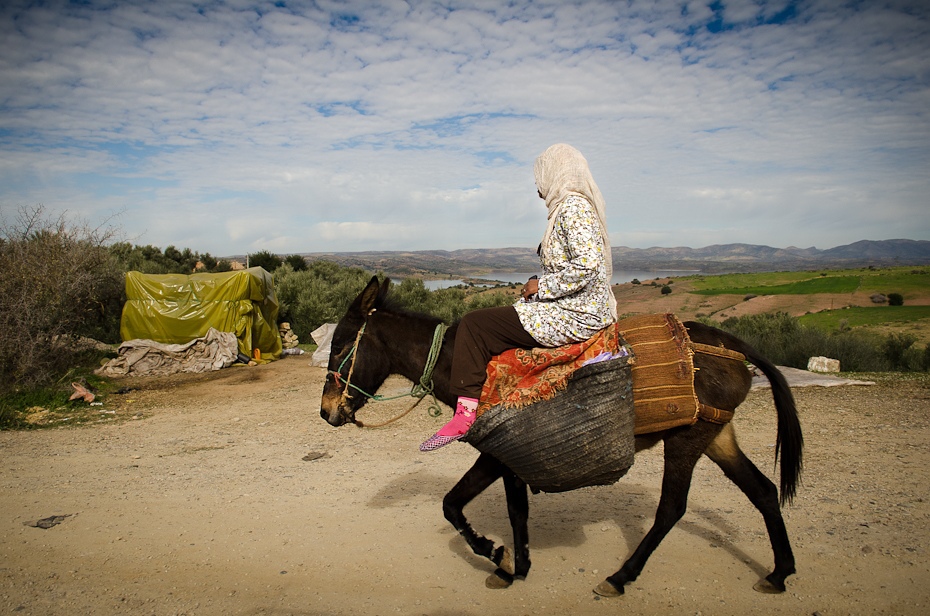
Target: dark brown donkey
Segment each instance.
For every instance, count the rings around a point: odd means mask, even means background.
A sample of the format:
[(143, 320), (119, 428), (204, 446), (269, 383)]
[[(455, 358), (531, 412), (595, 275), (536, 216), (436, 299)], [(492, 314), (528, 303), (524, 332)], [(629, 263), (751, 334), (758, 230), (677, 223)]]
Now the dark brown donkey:
[[(756, 590), (773, 593), (785, 591), (785, 578), (795, 572), (795, 562), (781, 511), (777, 487), (744, 455), (737, 443), (733, 426), (699, 421), (694, 425), (636, 437), (637, 452), (664, 441), (664, 472), (661, 494), (653, 526), (623, 566), (594, 590), (604, 596), (623, 594), (624, 585), (637, 578), (651, 554), (685, 512), (694, 467), (702, 454), (712, 459), (762, 513), (774, 553), (774, 570), (755, 585)], [(321, 416), (332, 425), (356, 424), (355, 414), (391, 374), (400, 374), (417, 384), (423, 375), (439, 319), (407, 312), (392, 305), (387, 295), (390, 282), (373, 278), (352, 304), (334, 332), (328, 374), (322, 395)], [(527, 575), (530, 565), (527, 529), (528, 511), (528, 486), (500, 461), (484, 453), (443, 499), (443, 512), (476, 554), (488, 558), (499, 567), (486, 581), (490, 587), (504, 587)], [(776, 459), (780, 452), (781, 504), (792, 501), (800, 478), (803, 439), (791, 390), (777, 368), (744, 342), (724, 332), (696, 322), (685, 323), (693, 342), (724, 347), (743, 354), (770, 380), (777, 416)], [(695, 385), (699, 400), (712, 407), (734, 411), (750, 391), (751, 377), (743, 362), (697, 353)], [(503, 479), (515, 546), (513, 552), (476, 533), (464, 517), (463, 508), (499, 478)], [(450, 367), (455, 336), (454, 324), (445, 334), (432, 377), (436, 397), (452, 407), (456, 400), (449, 390)]]

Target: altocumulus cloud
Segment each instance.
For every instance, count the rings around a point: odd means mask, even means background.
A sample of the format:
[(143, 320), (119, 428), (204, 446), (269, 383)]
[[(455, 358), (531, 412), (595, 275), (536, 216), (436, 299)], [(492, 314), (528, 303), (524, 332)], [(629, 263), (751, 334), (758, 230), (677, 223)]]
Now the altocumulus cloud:
[(608, 202), (610, 230), (615, 246), (700, 245), (735, 242), (828, 247), (863, 239), (930, 238), (927, 196), (930, 192), (930, 6), (923, 0), (855, 3), (824, 0), (677, 2), (552, 1), (500, 3), (492, 0), (299, 2), (22, 2), (7, 0), (0, 9), (0, 202), (5, 219), (33, 203), (96, 223), (114, 220), (134, 242), (183, 246), (224, 256), (265, 249), (281, 252), (382, 249), (395, 250), (535, 246), (546, 221), (531, 178), (533, 158), (552, 142), (570, 142), (585, 154)]

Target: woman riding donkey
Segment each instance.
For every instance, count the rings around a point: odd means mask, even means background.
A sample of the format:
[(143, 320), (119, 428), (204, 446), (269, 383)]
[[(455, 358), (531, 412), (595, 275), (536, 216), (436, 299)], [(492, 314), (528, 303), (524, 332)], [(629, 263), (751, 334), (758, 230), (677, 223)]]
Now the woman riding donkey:
[(466, 314), (459, 323), (455, 341), (451, 372), (451, 389), (458, 397), (453, 418), (434, 435), (420, 445), (420, 451), (432, 451), (463, 437), (474, 422), (488, 363), (493, 357), (513, 348), (555, 347), (587, 340), (617, 320), (616, 302), (610, 286), (612, 274), (611, 249), (606, 225), (604, 200), (591, 174), (586, 160), (578, 150), (566, 144), (557, 144), (548, 148), (535, 160), (534, 173), (539, 196), (544, 199), (548, 210), (548, 225), (538, 250), (542, 271), (541, 277), (529, 280), (523, 287), (520, 300), (514, 305), (475, 310)]

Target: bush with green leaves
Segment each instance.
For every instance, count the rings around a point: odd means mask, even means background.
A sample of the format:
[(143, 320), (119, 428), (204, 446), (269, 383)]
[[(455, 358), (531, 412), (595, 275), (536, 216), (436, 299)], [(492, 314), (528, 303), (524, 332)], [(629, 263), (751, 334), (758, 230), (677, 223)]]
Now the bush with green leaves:
[[(295, 271), (287, 262), (274, 272), (276, 293), (279, 303), (279, 319), (290, 323), (292, 328), (300, 340), (311, 342), (310, 333), (322, 324), (336, 322), (343, 316), (351, 302), (370, 280), (372, 274), (358, 268), (348, 268), (329, 261), (312, 261), (306, 271)], [(460, 319), (466, 312), (479, 308), (512, 304), (513, 298), (502, 292), (482, 293), (469, 298), (462, 287), (452, 287), (430, 291), (419, 278), (411, 277), (392, 284), (390, 295), (393, 302), (404, 309), (437, 317), (450, 324)]]
[(892, 333), (886, 337), (882, 346), (882, 353), (890, 365), (893, 370), (907, 370), (911, 363), (909, 353), (917, 339), (915, 335), (904, 333)]
[(883, 371), (889, 369), (890, 364), (880, 349), (881, 343), (877, 337), (853, 331), (829, 333), (814, 327), (804, 326), (795, 318), (785, 313), (780, 312), (772, 314), (759, 314), (727, 319), (716, 326), (743, 339), (775, 364), (802, 369), (806, 369), (809, 358), (815, 356), (824, 356), (838, 359), (843, 371)]
[(287, 263), (274, 270), (275, 293), (279, 303), (279, 320), (289, 322), (294, 332), (300, 340), (307, 343), (311, 342), (310, 333), (323, 324), (336, 322), (344, 315), (352, 301), (370, 280), (371, 274), (359, 268), (346, 268), (327, 261), (316, 261), (309, 264), (306, 270), (296, 271)]
[(890, 293), (887, 295), (888, 301), (888, 306), (900, 306), (904, 305), (904, 300), (903, 296), (899, 293)]

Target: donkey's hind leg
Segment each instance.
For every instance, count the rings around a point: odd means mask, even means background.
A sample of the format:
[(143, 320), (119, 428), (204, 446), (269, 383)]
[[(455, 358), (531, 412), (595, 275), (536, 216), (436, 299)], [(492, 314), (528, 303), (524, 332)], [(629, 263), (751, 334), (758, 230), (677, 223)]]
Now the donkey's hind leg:
[(695, 465), (709, 442), (713, 439), (720, 427), (706, 422), (699, 422), (691, 427), (672, 430), (664, 439), (664, 470), (661, 494), (653, 525), (633, 553), (616, 573), (610, 576), (594, 589), (595, 594), (609, 597), (623, 594), (625, 584), (636, 579), (643, 569), (647, 560), (665, 537), (686, 512), (688, 495)]
[(493, 457), (482, 453), (475, 463), (443, 499), (443, 512), (445, 517), (464, 538), (475, 554), (489, 559), (511, 577), (514, 572), (512, 552), (504, 546), (495, 546), (493, 541), (475, 532), (464, 515), (464, 507), (502, 476), (510, 470)]
[(723, 471), (728, 478), (736, 484), (763, 516), (774, 554), (775, 567), (773, 572), (754, 586), (755, 590), (766, 593), (780, 593), (785, 591), (785, 578), (795, 572), (795, 562), (786, 528), (779, 505), (777, 488), (745, 455), (738, 446), (732, 425), (728, 423), (708, 448), (706, 453)]

